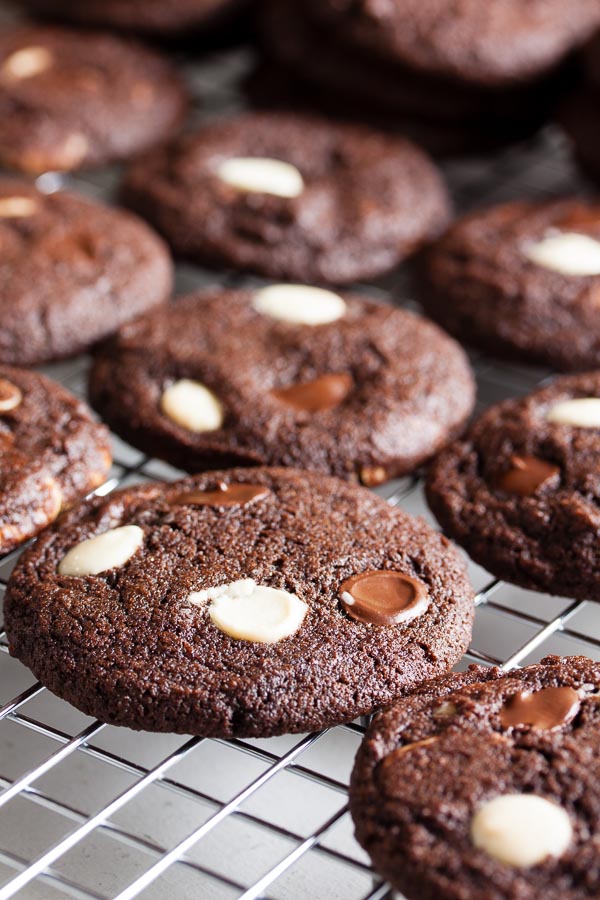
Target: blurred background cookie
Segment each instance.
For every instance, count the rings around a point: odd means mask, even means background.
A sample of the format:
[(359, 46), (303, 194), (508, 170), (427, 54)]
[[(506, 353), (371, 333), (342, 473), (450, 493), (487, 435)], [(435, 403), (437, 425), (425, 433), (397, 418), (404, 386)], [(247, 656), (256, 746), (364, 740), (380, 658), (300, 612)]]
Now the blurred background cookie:
[(125, 202), (154, 224), (178, 254), (214, 267), (221, 266), (296, 281), (342, 283), (387, 272), (441, 230), (449, 217), (449, 199), (441, 176), (426, 154), (407, 140), (366, 129), (293, 114), (252, 113), (204, 125), (201, 129), (140, 158), (127, 171), (122, 192)]
[(145, 223), (126, 211), (105, 206), (70, 192), (43, 193), (27, 182), (5, 178), (0, 180), (0, 361), (13, 364), (32, 365), (77, 354), (112, 332), (129, 319), (166, 301), (170, 296), (173, 278), (173, 267), (167, 248)]
[(498, 355), (530, 362), (546, 363), (560, 370), (581, 370), (600, 366), (600, 203), (575, 198), (543, 201), (516, 201), (484, 210), (477, 210), (454, 224), (419, 260), (419, 298), (428, 314), (461, 340)]
[(101, 165), (114, 160), (127, 159), (178, 132), (187, 106), (187, 94), (180, 76), (171, 64), (154, 51), (111, 35), (55, 28), (23, 27), (4, 27), (0, 33), (0, 114), (3, 124), (0, 136), (0, 165), (35, 174), (50, 170), (70, 170)]

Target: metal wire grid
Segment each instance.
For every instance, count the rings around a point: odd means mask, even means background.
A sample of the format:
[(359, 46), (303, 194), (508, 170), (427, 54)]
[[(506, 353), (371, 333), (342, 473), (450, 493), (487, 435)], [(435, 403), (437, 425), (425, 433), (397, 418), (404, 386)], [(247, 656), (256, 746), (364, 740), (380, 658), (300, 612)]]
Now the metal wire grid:
[[(367, 858), (354, 841), (347, 811), (347, 778), (365, 726), (355, 723), (310, 735), (247, 741), (223, 741), (135, 733), (91, 721), (32, 681), (32, 675), (10, 657), (3, 631), (0, 643), (0, 900), (17, 895), (22, 898), (74, 897), (80, 900), (130, 900), (135, 897), (219, 900), (259, 898), (337, 900), (385, 900), (390, 889), (370, 871)], [(538, 660), (544, 653), (584, 653), (600, 660), (600, 626), (594, 605), (531, 593), (494, 580), (472, 563), (471, 576), (478, 592), (474, 642), (461, 667), (472, 661), (511, 668)], [(540, 196), (580, 188), (560, 136), (550, 132), (529, 144), (504, 153), (493, 160), (447, 165), (447, 172), (459, 210), (517, 196)], [(238, 53), (188, 68), (192, 83), (202, 86), (204, 116), (239, 106), (234, 80), (248, 58)], [(505, 366), (473, 354), (482, 406), (533, 388), (550, 373), (518, 366)], [(178, 477), (175, 469), (147, 457), (115, 438), (115, 465), (100, 494), (141, 479)], [(429, 518), (418, 477), (397, 481), (378, 490), (389, 502)], [(50, 190), (62, 183), (99, 196), (110, 195), (114, 172), (62, 179), (43, 175), (41, 185)], [(85, 358), (45, 368), (46, 372), (80, 395), (85, 395)], [(217, 279), (227, 285), (242, 283), (241, 279), (179, 266), (178, 287), (183, 291)], [(392, 290), (398, 302), (411, 305), (401, 273), (368, 290)], [(2, 594), (19, 552), (0, 559), (0, 588)]]

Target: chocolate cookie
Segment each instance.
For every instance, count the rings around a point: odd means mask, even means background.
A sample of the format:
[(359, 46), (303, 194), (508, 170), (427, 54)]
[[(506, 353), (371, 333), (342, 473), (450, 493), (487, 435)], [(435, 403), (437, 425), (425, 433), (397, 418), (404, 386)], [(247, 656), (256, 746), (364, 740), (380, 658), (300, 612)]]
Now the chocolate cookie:
[(381, 874), (412, 900), (525, 900), (590, 900), (600, 895), (600, 870), (595, 836), (600, 828), (600, 664), (584, 657), (547, 657), (539, 664), (506, 674), (497, 669), (473, 666), (465, 673), (448, 675), (416, 688), (390, 709), (376, 716), (358, 753), (351, 781), (350, 804), (358, 839)]
[(357, 479), (370, 486), (411, 471), (461, 431), (473, 407), (475, 385), (462, 349), (433, 325), (409, 313), (365, 299), (302, 286), (275, 285), (253, 291), (224, 291), (220, 287), (177, 300), (172, 306), (128, 325), (99, 351), (90, 379), (91, 401), (114, 430), (134, 445), (192, 472), (222, 465), (287, 465)]
[(462, 440), (449, 447), (432, 464), (426, 486), (429, 504), (447, 533), (461, 543), (476, 561), (497, 576), (527, 588), (577, 598), (600, 601), (600, 569), (598, 563), (598, 530), (600, 526), (600, 372), (564, 377), (526, 397), (508, 400), (485, 411)]
[(105, 427), (94, 422), (86, 406), (61, 386), (42, 376), (22, 369), (0, 365), (0, 554), (6, 553), (39, 532), (55, 519), (61, 510), (68, 507), (104, 481), (111, 465), (110, 434)]
[(490, 87), (500, 87), (536, 78), (550, 70), (577, 46), (585, 41), (600, 25), (600, 10), (597, 0), (582, 0), (572, 7), (559, 0), (499, 0), (483, 3), (479, 0), (464, 0), (459, 4), (448, 0), (401, 0), (391, 3), (374, 3), (370, 0), (304, 0), (311, 15), (327, 24), (336, 40), (353, 49), (367, 50), (376, 58), (386, 58), (400, 63), (417, 72)]
[(206, 125), (199, 131), (142, 158), (130, 167), (124, 186), (124, 199), (159, 228), (177, 253), (213, 265), (253, 271), (275, 278), (342, 283), (388, 271), (442, 228), (448, 217), (448, 197), (440, 176), (426, 155), (408, 141), (369, 130), (296, 115), (256, 113)]
[(56, 19), (75, 23), (143, 33), (151, 36), (180, 35), (190, 31), (197, 32), (224, 22), (244, 4), (244, 0), (101, 0), (20, 0), (20, 5), (37, 14)]
[(0, 37), (0, 113), (3, 123), (0, 139), (0, 165), (34, 174), (50, 170), (69, 170), (100, 165), (112, 160), (127, 159), (173, 135), (178, 129), (187, 105), (186, 91), (176, 72), (167, 61), (153, 51), (110, 35), (31, 26), (2, 30)]
[(538, 202), (514, 202), (473, 213), (456, 223), (424, 254), (419, 268), (421, 279), (420, 299), (427, 312), (454, 335), (496, 354), (547, 364), (562, 370), (579, 370), (600, 365), (600, 204), (573, 198)]
[(262, 21), (263, 41), (267, 54), (313, 88), (319, 103), (323, 94), (329, 105), (347, 106), (354, 110), (353, 115), (364, 113), (369, 117), (376, 113), (401, 122), (409, 118), (447, 132), (452, 125), (468, 150), (467, 137), (473, 138), (475, 147), (499, 145), (535, 132), (546, 119), (555, 102), (557, 89), (563, 87), (566, 71), (552, 71), (539, 78), (493, 86), (462, 78), (454, 78), (416, 69), (399, 61), (375, 55), (362, 48), (345, 44), (334, 29), (326, 27), (307, 7), (292, 0), (266, 0)]
[(223, 737), (262, 736), (324, 728), (351, 719), (395, 698), (403, 688), (450, 668), (468, 646), (474, 602), (462, 559), (446, 539), (364, 489), (320, 475), (280, 469), (236, 469), (193, 477), (176, 483), (141, 485), (83, 503), (42, 536), (17, 564), (6, 593), (5, 621), (11, 653), (25, 663), (48, 688), (89, 714), (111, 723), (135, 728)]
[(4, 178), (0, 183), (0, 361), (13, 364), (35, 364), (77, 353), (109, 334), (127, 320), (166, 301), (171, 292), (173, 275), (170, 257), (162, 241), (145, 224), (127, 212), (109, 208), (67, 191), (45, 194), (26, 182)]

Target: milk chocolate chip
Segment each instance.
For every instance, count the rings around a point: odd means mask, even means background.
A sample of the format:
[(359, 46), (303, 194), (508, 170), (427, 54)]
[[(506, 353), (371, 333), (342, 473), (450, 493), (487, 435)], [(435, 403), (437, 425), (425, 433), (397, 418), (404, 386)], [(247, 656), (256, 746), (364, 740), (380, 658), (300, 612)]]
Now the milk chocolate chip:
[(342, 583), (340, 590), (342, 605), (350, 617), (365, 624), (384, 625), (393, 625), (410, 621), (425, 612), (429, 605), (428, 591), (423, 583), (409, 576), (393, 571), (375, 571), (353, 576)]
[(226, 507), (247, 505), (265, 497), (270, 493), (269, 489), (263, 485), (241, 484), (235, 484), (229, 485), (222, 483), (217, 490), (209, 491), (191, 491), (178, 494), (170, 501), (171, 505), (200, 505)]
[(503, 727), (507, 728), (522, 725), (530, 725), (537, 730), (552, 730), (568, 723), (574, 718), (580, 708), (580, 700), (578, 694), (572, 687), (549, 687), (531, 693), (519, 692), (508, 699), (504, 704), (500, 713), (500, 717)]
[(339, 405), (348, 396), (353, 384), (352, 377), (348, 374), (328, 374), (311, 381), (272, 391), (275, 397), (282, 402), (299, 410), (313, 412), (332, 409)]
[(530, 496), (540, 490), (556, 486), (560, 479), (560, 468), (535, 456), (515, 456), (511, 460), (511, 467), (498, 478), (497, 487), (501, 490), (521, 496)]

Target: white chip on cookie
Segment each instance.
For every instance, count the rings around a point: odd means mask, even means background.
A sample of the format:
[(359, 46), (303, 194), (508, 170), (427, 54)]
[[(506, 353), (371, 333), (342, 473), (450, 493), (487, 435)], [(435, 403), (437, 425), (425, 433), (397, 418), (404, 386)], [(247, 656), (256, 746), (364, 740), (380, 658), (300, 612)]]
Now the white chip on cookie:
[(87, 539), (69, 550), (60, 563), (58, 569), (59, 575), (76, 576), (94, 575), (122, 566), (129, 561), (142, 545), (144, 540), (144, 531), (139, 526), (128, 525), (109, 530), (92, 538)]
[(283, 321), (298, 324), (319, 325), (336, 321), (344, 316), (347, 308), (344, 299), (335, 293), (321, 288), (292, 284), (275, 284), (256, 291), (253, 296), (252, 305), (257, 312)]
[(304, 182), (301, 174), (296, 167), (288, 163), (277, 159), (253, 157), (238, 157), (225, 160), (217, 167), (216, 172), (219, 179), (240, 191), (250, 193), (263, 193), (284, 198), (296, 198), (304, 191)]
[(563, 808), (545, 798), (531, 794), (506, 794), (495, 798), (480, 807), (473, 818), (471, 825), (471, 837), (475, 846), (506, 865), (517, 867), (529, 867), (539, 864), (549, 857), (560, 857), (571, 843), (573, 831), (569, 816)]
[(213, 623), (217, 628), (235, 639), (265, 643), (276, 643), (296, 633), (303, 621), (308, 609), (307, 604), (294, 594), (281, 590), (258, 584), (252, 579), (243, 579), (226, 585), (195, 592), (189, 595), (188, 601), (194, 605), (203, 605), (210, 601), (209, 615)]
[(9, 196), (0, 198), (0, 218), (23, 218), (31, 216), (37, 211), (38, 205), (34, 198), (23, 196)]
[(164, 414), (177, 424), (190, 431), (196, 433), (210, 432), (220, 428), (224, 420), (223, 406), (216, 396), (205, 386), (199, 382), (189, 379), (181, 379), (168, 387), (163, 393), (161, 399), (161, 408)]
[(29, 78), (43, 73), (53, 65), (54, 59), (52, 53), (46, 48), (42, 46), (31, 46), (19, 50), (7, 57), (1, 68), (2, 74), (16, 80)]
[(600, 398), (588, 397), (586, 398), (576, 398), (560, 402), (552, 406), (546, 414), (546, 420), (554, 423), (586, 428), (600, 428)]
[(580, 277), (600, 275), (600, 242), (584, 234), (564, 232), (566, 233), (550, 233), (539, 242), (525, 245), (523, 252), (525, 256), (537, 265), (560, 273), (567, 276)]

